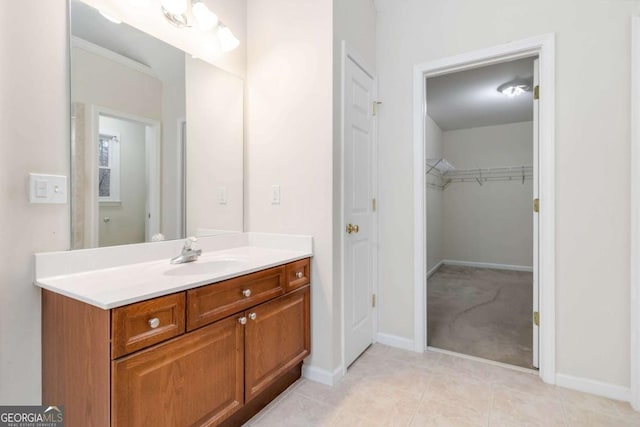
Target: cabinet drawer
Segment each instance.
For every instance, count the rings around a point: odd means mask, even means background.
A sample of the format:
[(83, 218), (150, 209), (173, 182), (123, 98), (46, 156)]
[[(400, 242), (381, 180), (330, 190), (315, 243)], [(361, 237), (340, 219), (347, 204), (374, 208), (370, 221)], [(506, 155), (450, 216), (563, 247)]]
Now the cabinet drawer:
[(304, 259), (299, 261), (293, 262), (286, 266), (287, 286), (287, 291), (293, 290), (306, 285), (310, 283), (310, 259)]
[(187, 330), (192, 330), (228, 316), (283, 294), (286, 285), (285, 266), (281, 266), (258, 272), (191, 290), (187, 292), (187, 303), (188, 307), (187, 320)]
[(112, 358), (116, 358), (174, 337), (185, 332), (185, 292), (174, 294), (117, 308), (112, 310)]

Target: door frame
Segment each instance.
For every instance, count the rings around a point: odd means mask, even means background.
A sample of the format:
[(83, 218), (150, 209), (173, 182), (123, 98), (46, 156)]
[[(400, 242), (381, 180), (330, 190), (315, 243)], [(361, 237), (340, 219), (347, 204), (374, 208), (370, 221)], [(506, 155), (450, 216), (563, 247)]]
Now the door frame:
[(146, 156), (145, 173), (147, 185), (147, 208), (152, 215), (150, 221), (145, 220), (145, 239), (150, 242), (153, 235), (160, 232), (160, 191), (161, 187), (160, 176), (161, 125), (160, 121), (119, 111), (96, 105), (90, 105), (89, 143), (85, 147), (85, 157), (90, 177), (86, 192), (89, 202), (87, 206), (87, 222), (85, 229), (86, 248), (97, 248), (99, 243), (99, 207), (97, 182), (95, 178), (98, 171), (98, 161), (97, 144), (93, 143), (98, 140), (100, 131), (99, 126), (100, 115), (140, 123), (145, 125), (145, 152)]
[[(345, 332), (346, 325), (345, 318), (345, 271), (344, 267), (346, 262), (345, 245), (346, 236), (344, 231), (346, 226), (345, 217), (345, 166), (344, 162), (345, 152), (345, 91), (346, 65), (348, 60), (352, 61), (373, 79), (373, 97), (375, 102), (378, 94), (378, 79), (374, 68), (349, 44), (343, 40), (341, 44), (340, 117), (340, 211), (339, 228), (341, 257), (340, 270), (341, 340), (341, 361), (340, 365), (341, 377), (347, 372), (346, 359)], [(380, 304), (378, 289), (378, 209), (373, 210), (371, 241), (372, 245), (372, 269), (371, 273), (372, 283), (372, 290), (377, 299), (376, 304), (372, 309), (372, 321), (373, 325), (372, 338), (373, 343), (377, 342), (378, 320), (378, 308)], [(377, 119), (373, 115), (372, 140), (373, 144), (371, 165), (372, 181), (372, 195), (377, 201), (378, 187), (378, 152)]]
[(536, 55), (540, 62), (539, 196), (540, 200), (539, 227), (540, 256), (539, 261), (540, 307), (540, 345), (539, 374), (544, 382), (554, 384), (556, 369), (555, 288), (555, 33), (539, 36), (415, 65), (413, 86), (414, 98), (413, 112), (414, 174), (414, 248), (414, 346), (415, 352), (425, 352), (427, 343), (426, 266), (426, 163), (424, 143), (425, 139), (425, 118), (427, 113), (426, 92), (426, 78)]
[(630, 402), (634, 409), (640, 410), (640, 265), (640, 211), (640, 159), (640, 16), (632, 16), (631, 65), (631, 165), (631, 207), (630, 278), (630, 394)]

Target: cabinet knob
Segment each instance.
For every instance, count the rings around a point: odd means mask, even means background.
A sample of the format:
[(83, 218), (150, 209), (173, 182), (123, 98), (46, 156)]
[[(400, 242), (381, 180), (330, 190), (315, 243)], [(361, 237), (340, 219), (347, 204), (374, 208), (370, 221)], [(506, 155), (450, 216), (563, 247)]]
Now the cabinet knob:
[(303, 277), (303, 273), (299, 271), (299, 272), (296, 273), (296, 277), (298, 278), (302, 278)]
[(253, 312), (248, 315), (249, 319), (254, 320), (256, 320), (257, 316), (256, 313)]
[(158, 327), (160, 324), (160, 320), (157, 318), (152, 318), (148, 320), (148, 324), (150, 328), (154, 329)]
[(242, 291), (243, 296), (248, 298), (249, 297), (251, 296), (251, 291), (250, 289), (246, 289)]
[(348, 224), (346, 227), (346, 232), (349, 234), (356, 233), (356, 235), (359, 231), (359, 227), (358, 225)]
[(247, 322), (247, 318), (243, 316), (238, 319), (238, 321), (241, 325), (245, 325)]

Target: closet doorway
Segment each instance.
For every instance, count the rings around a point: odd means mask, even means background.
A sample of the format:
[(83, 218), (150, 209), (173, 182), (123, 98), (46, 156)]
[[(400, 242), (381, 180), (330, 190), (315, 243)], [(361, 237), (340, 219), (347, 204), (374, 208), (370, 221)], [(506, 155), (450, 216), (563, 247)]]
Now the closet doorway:
[(537, 57), (532, 56), (426, 78), (427, 115), (425, 120), (427, 281), (427, 346), (529, 369), (538, 367), (538, 292), (536, 275), (538, 218), (533, 201), (537, 199), (538, 175)]

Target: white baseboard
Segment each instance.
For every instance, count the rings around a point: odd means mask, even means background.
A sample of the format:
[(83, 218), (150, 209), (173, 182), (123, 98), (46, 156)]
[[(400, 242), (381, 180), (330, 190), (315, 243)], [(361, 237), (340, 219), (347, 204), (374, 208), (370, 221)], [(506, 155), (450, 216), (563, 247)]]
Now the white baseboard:
[(453, 260), (443, 260), (442, 264), (446, 265), (463, 266), (471, 267), (492, 269), (507, 270), (529, 272), (533, 272), (533, 266), (525, 266), (504, 264), (490, 263), (476, 262)]
[(302, 371), (302, 375), (303, 377), (312, 381), (331, 386), (335, 385), (339, 379), (343, 377), (344, 373), (342, 366), (337, 368), (332, 372), (316, 367), (305, 364), (303, 364)]
[(415, 351), (414, 342), (413, 340), (389, 334), (382, 333), (378, 332), (376, 338), (377, 336), (377, 342), (381, 344), (386, 345), (393, 347), (411, 351)]
[(626, 402), (630, 401), (631, 395), (630, 388), (602, 382), (584, 378), (577, 377), (565, 374), (556, 374), (556, 385), (562, 387), (612, 399)]
[(432, 269), (429, 270), (427, 274), (427, 278), (431, 277), (444, 263), (444, 261), (440, 261), (439, 263), (435, 265)]

